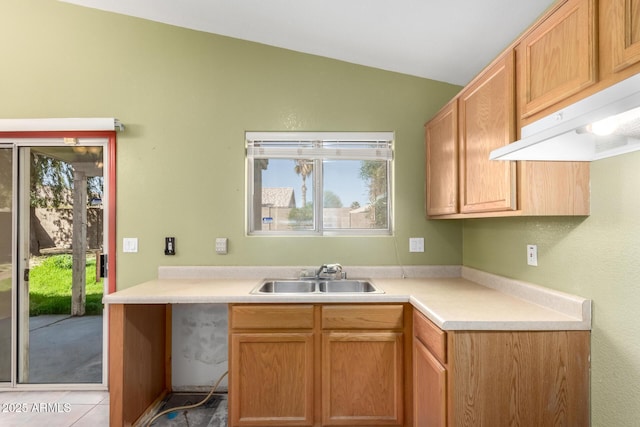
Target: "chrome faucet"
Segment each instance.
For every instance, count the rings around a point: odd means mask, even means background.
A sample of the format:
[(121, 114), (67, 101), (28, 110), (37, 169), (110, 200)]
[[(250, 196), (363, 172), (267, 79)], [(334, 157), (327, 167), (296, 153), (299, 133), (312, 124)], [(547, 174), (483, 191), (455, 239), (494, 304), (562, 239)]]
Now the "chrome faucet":
[(332, 264), (324, 264), (320, 266), (316, 273), (316, 278), (319, 279), (323, 273), (329, 275), (333, 275), (335, 278), (342, 279), (346, 278), (346, 272), (343, 272), (343, 267), (339, 264), (336, 263)]

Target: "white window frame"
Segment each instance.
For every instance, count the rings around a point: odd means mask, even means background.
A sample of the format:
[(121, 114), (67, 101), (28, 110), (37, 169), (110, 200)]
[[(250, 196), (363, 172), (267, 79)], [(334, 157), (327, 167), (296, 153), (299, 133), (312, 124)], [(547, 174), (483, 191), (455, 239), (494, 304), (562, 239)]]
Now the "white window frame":
[[(294, 236), (307, 235), (329, 236), (362, 235), (393, 235), (393, 149), (395, 137), (394, 132), (245, 132), (247, 180), (246, 215), (246, 231), (248, 235), (275, 236), (290, 235)], [(382, 160), (388, 162), (387, 175), (387, 229), (323, 229), (323, 188), (322, 162), (330, 159), (337, 160)], [(314, 227), (308, 230), (266, 231), (256, 229), (260, 224), (253, 224), (254, 214), (254, 159), (270, 159), (268, 158), (287, 159), (309, 159), (314, 161), (313, 185)], [(356, 142), (363, 142), (369, 146), (359, 148), (353, 147)]]

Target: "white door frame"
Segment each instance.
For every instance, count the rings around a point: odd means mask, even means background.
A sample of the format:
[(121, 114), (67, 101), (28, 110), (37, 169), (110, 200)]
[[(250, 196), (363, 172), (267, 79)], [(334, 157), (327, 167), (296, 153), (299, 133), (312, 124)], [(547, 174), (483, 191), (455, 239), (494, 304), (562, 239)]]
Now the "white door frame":
[[(16, 145), (15, 149), (18, 154), (18, 176), (13, 176), (18, 182), (16, 213), (17, 222), (13, 224), (18, 245), (15, 263), (19, 273), (14, 277), (14, 285), (17, 284), (17, 304), (18, 308), (14, 314), (15, 322), (17, 326), (17, 366), (17, 383), (28, 383), (29, 379), (29, 331), (30, 327), (29, 320), (29, 283), (24, 273), (29, 266), (30, 254), (30, 179), (30, 146), (20, 147)], [(19, 155), (22, 147), (22, 155)]]

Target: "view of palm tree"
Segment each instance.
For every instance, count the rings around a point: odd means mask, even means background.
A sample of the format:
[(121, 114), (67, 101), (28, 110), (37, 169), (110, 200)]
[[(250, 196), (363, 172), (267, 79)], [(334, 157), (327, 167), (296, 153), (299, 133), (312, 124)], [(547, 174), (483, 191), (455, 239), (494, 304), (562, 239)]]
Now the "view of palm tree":
[(301, 199), (303, 209), (306, 205), (306, 195), (307, 191), (306, 182), (306, 178), (312, 173), (313, 169), (313, 165), (312, 161), (304, 159), (295, 159), (295, 165), (294, 169), (296, 174), (302, 176)]

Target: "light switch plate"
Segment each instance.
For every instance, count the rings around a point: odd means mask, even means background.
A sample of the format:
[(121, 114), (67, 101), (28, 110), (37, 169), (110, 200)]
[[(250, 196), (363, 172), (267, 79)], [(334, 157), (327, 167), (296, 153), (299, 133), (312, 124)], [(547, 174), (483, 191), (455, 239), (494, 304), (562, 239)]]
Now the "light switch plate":
[(138, 238), (123, 238), (123, 252), (128, 253), (137, 253), (138, 251)]
[(424, 252), (424, 238), (420, 237), (421, 238), (410, 238), (409, 241), (409, 251), (412, 252)]
[(226, 238), (216, 238), (216, 245), (215, 249), (217, 254), (227, 254), (228, 246), (228, 239)]

